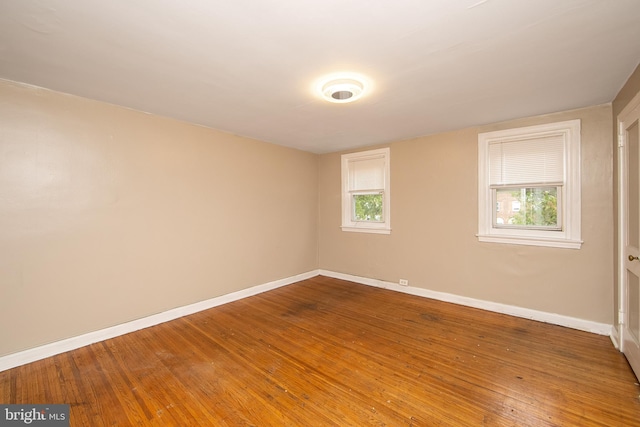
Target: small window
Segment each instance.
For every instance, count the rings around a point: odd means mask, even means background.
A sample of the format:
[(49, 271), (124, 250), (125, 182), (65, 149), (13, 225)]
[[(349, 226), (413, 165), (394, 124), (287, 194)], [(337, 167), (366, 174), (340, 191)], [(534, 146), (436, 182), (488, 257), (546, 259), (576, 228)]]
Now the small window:
[(349, 231), (390, 234), (390, 148), (385, 148), (342, 155), (342, 231)]
[(571, 248), (581, 248), (580, 233), (580, 120), (573, 120), (551, 124), (479, 134), (478, 144), (479, 150), (479, 207), (479, 228), (478, 237), (480, 241)]

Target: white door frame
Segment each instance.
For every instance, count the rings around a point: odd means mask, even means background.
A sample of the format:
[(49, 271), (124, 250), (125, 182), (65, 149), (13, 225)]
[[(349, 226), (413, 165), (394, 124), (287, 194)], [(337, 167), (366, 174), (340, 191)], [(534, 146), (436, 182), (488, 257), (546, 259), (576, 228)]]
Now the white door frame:
[[(617, 117), (618, 159), (618, 257), (617, 261), (618, 275), (618, 338), (620, 351), (625, 352), (625, 342), (627, 338), (625, 329), (629, 323), (627, 301), (627, 264), (628, 260), (627, 245), (627, 231), (628, 226), (627, 211), (627, 192), (629, 187), (627, 165), (628, 149), (626, 141), (626, 130), (629, 120), (640, 116), (640, 91)], [(640, 377), (640, 360), (625, 353), (635, 371), (637, 376)]]

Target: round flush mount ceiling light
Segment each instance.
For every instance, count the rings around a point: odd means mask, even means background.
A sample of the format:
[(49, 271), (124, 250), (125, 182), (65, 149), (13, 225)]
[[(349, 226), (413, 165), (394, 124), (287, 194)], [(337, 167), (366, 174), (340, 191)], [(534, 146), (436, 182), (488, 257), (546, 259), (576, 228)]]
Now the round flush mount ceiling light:
[(350, 73), (335, 74), (322, 79), (318, 84), (317, 88), (322, 97), (326, 100), (333, 103), (347, 103), (355, 101), (362, 97), (367, 86), (366, 79), (358, 75)]

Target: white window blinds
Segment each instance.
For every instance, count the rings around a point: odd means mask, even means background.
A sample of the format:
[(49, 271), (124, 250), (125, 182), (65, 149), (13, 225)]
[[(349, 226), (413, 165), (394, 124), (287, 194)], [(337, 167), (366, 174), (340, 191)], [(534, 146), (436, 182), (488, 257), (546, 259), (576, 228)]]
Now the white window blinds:
[(540, 184), (563, 183), (564, 177), (565, 134), (559, 133), (526, 139), (489, 142), (490, 186), (506, 186), (526, 184)]
[(348, 168), (349, 172), (349, 191), (358, 191), (381, 190), (385, 188), (385, 158), (383, 156), (370, 158), (350, 160)]

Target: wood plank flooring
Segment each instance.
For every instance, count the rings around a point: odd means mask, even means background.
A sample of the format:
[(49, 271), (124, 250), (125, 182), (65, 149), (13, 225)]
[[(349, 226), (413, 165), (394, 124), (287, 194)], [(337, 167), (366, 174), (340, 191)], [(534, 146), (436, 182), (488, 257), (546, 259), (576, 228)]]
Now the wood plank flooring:
[(0, 373), (0, 403), (70, 403), (72, 426), (557, 426), (640, 426), (640, 388), (624, 357), (612, 347), (610, 338), (319, 276), (311, 279)]

